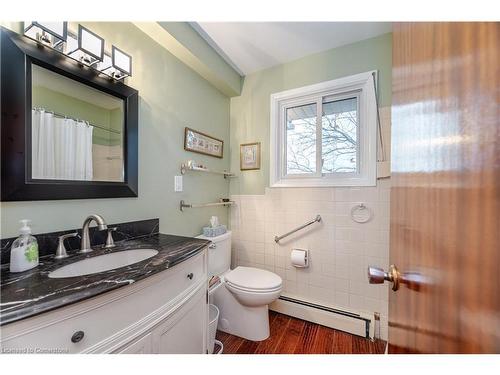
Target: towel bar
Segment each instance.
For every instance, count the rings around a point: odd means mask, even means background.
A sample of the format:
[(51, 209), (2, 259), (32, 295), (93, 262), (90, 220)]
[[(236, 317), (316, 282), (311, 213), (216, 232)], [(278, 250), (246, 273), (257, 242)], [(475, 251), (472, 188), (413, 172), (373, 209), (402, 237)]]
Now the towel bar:
[(316, 222), (321, 222), (321, 220), (322, 220), (320, 215), (317, 215), (316, 218), (296, 228), (291, 231), (284, 234), (280, 236), (275, 236), (274, 240), (275, 240), (276, 243), (279, 243), (280, 240), (304, 228)]

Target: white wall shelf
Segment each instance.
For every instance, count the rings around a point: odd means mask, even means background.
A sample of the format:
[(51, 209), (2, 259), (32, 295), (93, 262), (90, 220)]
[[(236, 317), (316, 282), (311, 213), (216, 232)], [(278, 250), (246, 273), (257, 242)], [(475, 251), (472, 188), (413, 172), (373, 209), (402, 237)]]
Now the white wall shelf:
[(200, 208), (218, 206), (230, 206), (234, 204), (235, 202), (230, 200), (224, 199), (221, 198), (219, 202), (206, 203), (194, 204), (189, 204), (187, 203), (183, 200), (180, 201), (180, 209), (182, 212), (186, 208)]
[(225, 170), (224, 171), (214, 170), (207, 167), (203, 165), (197, 163), (193, 160), (189, 160), (181, 164), (181, 166), (180, 170), (183, 175), (188, 171), (193, 171), (211, 173), (223, 175), (225, 179), (230, 178), (237, 177), (232, 173)]

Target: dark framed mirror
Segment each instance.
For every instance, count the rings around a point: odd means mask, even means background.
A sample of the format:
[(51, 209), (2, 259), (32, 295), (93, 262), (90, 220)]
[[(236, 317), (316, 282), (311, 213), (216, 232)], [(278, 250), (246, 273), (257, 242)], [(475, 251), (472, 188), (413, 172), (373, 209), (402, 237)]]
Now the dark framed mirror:
[(32, 40), (1, 28), (1, 147), (1, 195), (2, 201), (13, 201), (136, 197), (138, 193), (138, 91), (120, 82), (114, 81), (99, 75), (97, 71), (81, 64), (59, 52), (40, 45)]

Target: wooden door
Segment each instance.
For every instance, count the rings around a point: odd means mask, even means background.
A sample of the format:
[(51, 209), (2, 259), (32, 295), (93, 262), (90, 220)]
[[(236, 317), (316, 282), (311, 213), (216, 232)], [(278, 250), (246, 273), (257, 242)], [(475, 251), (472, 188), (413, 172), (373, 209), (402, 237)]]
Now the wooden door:
[(500, 171), (499, 68), (500, 28), (498, 23), (401, 23), (395, 25), (393, 31), (392, 167), (390, 261), (397, 266), (402, 275), (403, 283), (398, 291), (390, 293), (389, 328), (389, 352), (462, 353), (500, 353)]

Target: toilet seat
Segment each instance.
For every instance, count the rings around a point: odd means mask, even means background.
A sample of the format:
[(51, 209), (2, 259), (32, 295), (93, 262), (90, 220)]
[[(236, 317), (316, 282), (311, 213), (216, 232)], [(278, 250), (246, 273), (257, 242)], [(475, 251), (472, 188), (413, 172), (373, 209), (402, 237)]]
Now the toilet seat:
[(226, 281), (226, 285), (232, 290), (236, 292), (256, 293), (256, 294), (273, 293), (277, 291), (281, 291), (282, 287), (281, 286), (271, 289), (262, 289), (258, 290), (249, 288), (243, 288), (233, 284)]
[(226, 274), (224, 278), (227, 285), (237, 290), (252, 293), (271, 293), (282, 289), (282, 279), (277, 275), (269, 271), (255, 268), (238, 266), (233, 270)]

